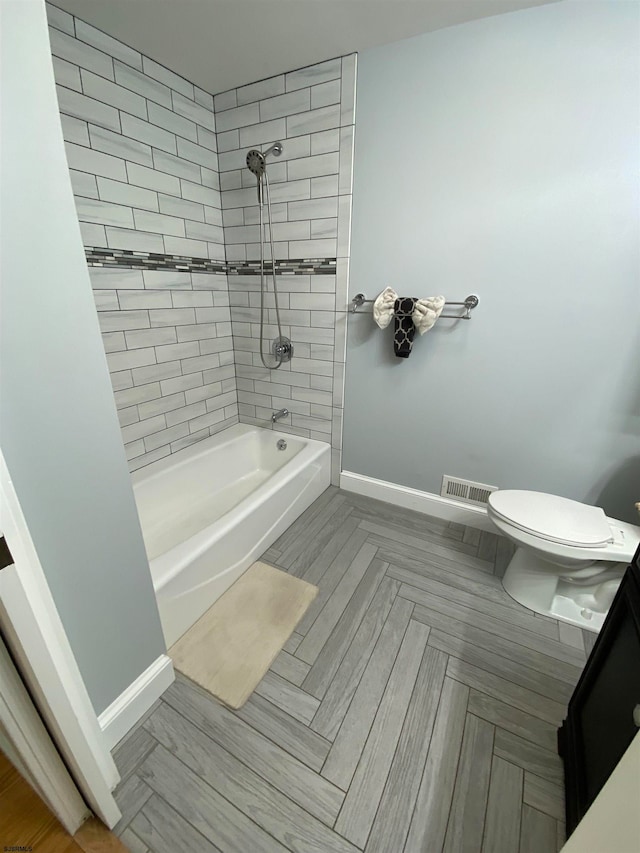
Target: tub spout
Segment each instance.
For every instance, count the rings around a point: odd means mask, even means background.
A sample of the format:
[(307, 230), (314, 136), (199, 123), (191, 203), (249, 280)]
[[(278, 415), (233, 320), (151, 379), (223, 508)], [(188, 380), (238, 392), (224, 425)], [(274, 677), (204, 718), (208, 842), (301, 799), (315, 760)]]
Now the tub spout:
[(273, 412), (271, 417), (272, 423), (276, 423), (279, 419), (284, 418), (288, 416), (289, 412), (286, 408), (284, 408), (276, 412)]

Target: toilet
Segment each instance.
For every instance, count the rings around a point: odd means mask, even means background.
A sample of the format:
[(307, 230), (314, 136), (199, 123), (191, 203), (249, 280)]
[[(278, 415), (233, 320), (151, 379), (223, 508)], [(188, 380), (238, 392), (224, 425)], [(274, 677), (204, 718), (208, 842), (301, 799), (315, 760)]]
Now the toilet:
[(595, 632), (599, 631), (626, 568), (640, 542), (640, 527), (607, 517), (602, 509), (565, 498), (535, 491), (515, 490), (496, 490), (488, 498), (488, 516), (501, 533), (518, 547), (503, 576), (503, 585), (508, 594), (522, 605), (536, 612)]

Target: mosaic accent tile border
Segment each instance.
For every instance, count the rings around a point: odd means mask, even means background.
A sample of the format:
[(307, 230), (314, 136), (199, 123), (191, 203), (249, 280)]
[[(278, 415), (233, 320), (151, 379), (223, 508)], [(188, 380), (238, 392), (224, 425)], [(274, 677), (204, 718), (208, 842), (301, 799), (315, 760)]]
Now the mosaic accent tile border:
[[(229, 262), (185, 256), (93, 247), (86, 247), (85, 252), (88, 266), (131, 268), (140, 268), (150, 270), (169, 270), (196, 273), (215, 273), (231, 275), (260, 275), (260, 261), (241, 261)], [(336, 258), (318, 258), (316, 259), (288, 259), (275, 261), (275, 272), (279, 275), (334, 275), (336, 271)], [(266, 260), (264, 267), (267, 274), (272, 272), (272, 263)]]

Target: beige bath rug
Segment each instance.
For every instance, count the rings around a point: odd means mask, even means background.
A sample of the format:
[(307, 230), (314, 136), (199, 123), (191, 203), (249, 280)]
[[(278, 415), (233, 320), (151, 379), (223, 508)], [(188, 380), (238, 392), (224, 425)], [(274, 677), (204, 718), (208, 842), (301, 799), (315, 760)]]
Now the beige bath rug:
[(245, 703), (276, 657), (317, 594), (317, 587), (262, 562), (255, 562), (170, 649), (169, 653), (176, 668), (193, 681), (203, 687), (230, 708), (237, 709)]

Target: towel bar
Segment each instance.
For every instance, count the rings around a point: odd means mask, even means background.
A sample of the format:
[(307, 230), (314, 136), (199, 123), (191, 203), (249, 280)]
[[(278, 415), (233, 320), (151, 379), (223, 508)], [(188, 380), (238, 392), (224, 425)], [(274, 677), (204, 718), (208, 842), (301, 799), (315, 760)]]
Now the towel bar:
[[(467, 320), (471, 319), (470, 311), (479, 305), (479, 296), (472, 294), (465, 298), (463, 302), (455, 301), (446, 301), (444, 305), (451, 306), (463, 306), (465, 310), (464, 314), (454, 315), (441, 314), (439, 319), (462, 319)], [(358, 293), (351, 299), (351, 313), (357, 313), (358, 308), (367, 303), (372, 303), (376, 301), (372, 299), (367, 299), (363, 293)]]

